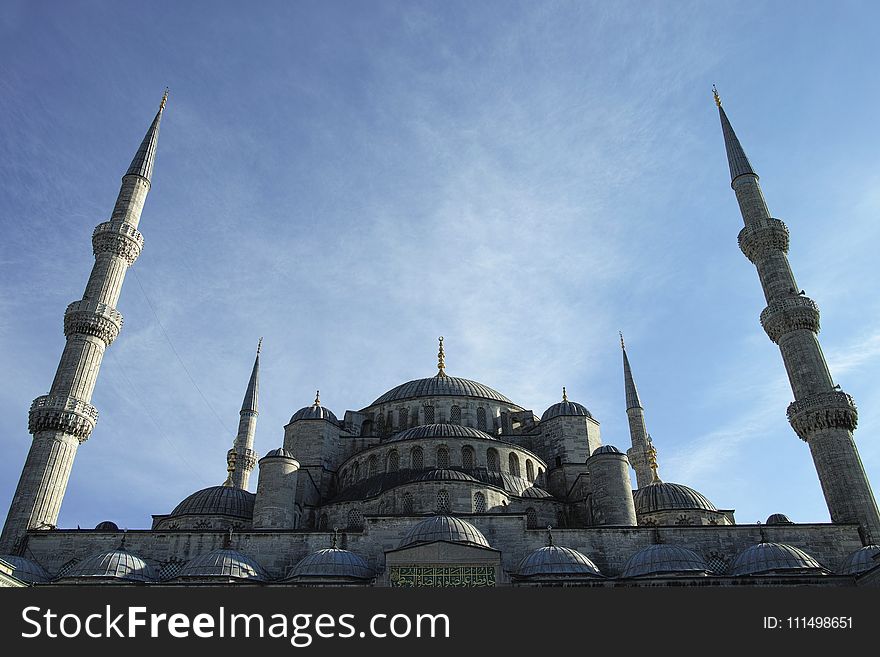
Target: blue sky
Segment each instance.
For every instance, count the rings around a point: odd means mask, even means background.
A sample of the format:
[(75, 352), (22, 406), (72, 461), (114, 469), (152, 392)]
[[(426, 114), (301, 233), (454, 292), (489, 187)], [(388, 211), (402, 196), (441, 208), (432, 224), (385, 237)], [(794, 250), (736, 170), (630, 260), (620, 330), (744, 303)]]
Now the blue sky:
[(484, 382), (539, 415), (566, 389), (600, 421), (604, 443), (628, 446), (618, 331), (623, 330), (664, 479), (693, 486), (745, 524), (782, 511), (798, 522), (829, 520), (808, 448), (784, 419), (791, 396), (780, 355), (758, 325), (763, 299), (755, 270), (736, 247), (741, 218), (732, 192), (711, 85), (717, 83), (732, 123), (759, 175), (771, 211), (792, 229), (790, 260), (799, 284), (822, 308), (822, 344), (835, 380), (854, 396), (861, 412), (857, 443), (871, 482), (880, 483), (880, 323), (876, 247), (880, 232), (880, 159), (875, 127), (880, 85), (873, 72), (879, 11), (873, 3), (537, 2), (4, 2), (0, 18), (0, 349), (4, 375), (0, 381), (0, 504), (5, 514), (28, 449), (27, 412), (31, 399), (48, 391), (63, 346), (62, 317), (66, 304), (81, 297), (92, 263), (90, 231), (109, 216), (123, 175), (168, 85), (172, 91), (162, 126), (153, 184), (140, 225), (147, 244), (125, 283), (119, 307), (126, 325), (105, 358), (93, 400), (102, 418), (77, 455), (59, 525), (89, 527), (106, 518), (139, 529), (199, 488), (221, 482), (257, 340), (264, 337), (257, 451), (280, 446), (285, 422), (320, 389), (322, 402), (338, 414), (363, 407), (396, 384), (435, 373), (437, 336), (445, 335), (448, 373)]

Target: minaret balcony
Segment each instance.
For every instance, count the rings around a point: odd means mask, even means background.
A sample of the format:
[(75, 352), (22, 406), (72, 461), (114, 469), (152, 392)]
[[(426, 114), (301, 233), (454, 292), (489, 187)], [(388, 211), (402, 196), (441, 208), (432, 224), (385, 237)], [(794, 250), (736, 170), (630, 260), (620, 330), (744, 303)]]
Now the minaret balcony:
[(818, 307), (812, 299), (801, 295), (793, 295), (787, 298), (773, 301), (761, 312), (760, 321), (762, 326), (769, 337), (775, 344), (785, 334), (798, 330), (808, 330), (818, 334), (820, 327), (820, 317)]
[(45, 395), (34, 399), (29, 412), (29, 431), (32, 435), (42, 431), (59, 431), (77, 437), (81, 443), (88, 439), (98, 419), (98, 412), (96, 408), (87, 402), (72, 397)]
[(115, 340), (121, 330), (123, 323), (123, 317), (119, 311), (106, 304), (91, 300), (83, 300), (70, 303), (65, 312), (64, 321), (64, 332), (66, 337), (73, 334), (90, 335), (99, 338), (108, 346)]
[(787, 254), (789, 247), (789, 230), (781, 220), (773, 218), (769, 218), (758, 224), (745, 226), (738, 235), (739, 248), (754, 265), (767, 254), (772, 251), (780, 251)]
[(858, 419), (857, 409), (853, 399), (850, 395), (842, 391), (833, 390), (828, 392), (815, 394), (796, 401), (789, 405), (787, 411), (788, 419), (792, 427), (801, 439), (806, 441), (813, 432), (824, 429), (844, 429), (850, 432), (856, 430)]
[(130, 267), (139, 255), (143, 247), (144, 241), (143, 235), (132, 225), (123, 221), (108, 221), (100, 224), (95, 228), (92, 238), (93, 252), (96, 257), (102, 253), (111, 253), (124, 259)]

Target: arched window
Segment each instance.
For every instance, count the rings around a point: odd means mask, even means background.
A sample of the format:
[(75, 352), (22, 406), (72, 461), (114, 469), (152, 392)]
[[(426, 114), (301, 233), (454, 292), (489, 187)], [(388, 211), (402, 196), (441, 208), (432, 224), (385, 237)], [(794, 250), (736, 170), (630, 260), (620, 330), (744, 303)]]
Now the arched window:
[(471, 446), (467, 445), (462, 448), (462, 465), (463, 469), (468, 470), (474, 469), (475, 465), (475, 455), (474, 450)]
[(430, 405), (426, 405), (423, 407), (424, 417), (424, 424), (434, 424), (434, 407)]
[(444, 489), (440, 489), (437, 494), (437, 513), (449, 513), (450, 509), (450, 503), (448, 491)]
[(398, 410), (398, 429), (402, 430), (406, 428), (408, 424), (408, 410), (404, 408)]
[(537, 513), (535, 508), (530, 507), (526, 509), (526, 520), (528, 529), (536, 529), (538, 525)]
[(457, 405), (452, 405), (450, 413), (450, 421), (452, 424), (461, 425), (461, 408)]
[(411, 465), (412, 469), (420, 470), (424, 468), (424, 463), (423, 452), (422, 448), (417, 446), (412, 448), (411, 453)]
[(385, 432), (386, 435), (391, 435), (393, 432), (393, 413), (390, 409), (387, 413), (387, 417), (386, 421)]
[(436, 459), (437, 463), (437, 467), (441, 469), (448, 469), (450, 464), (449, 459), (449, 452), (447, 446), (440, 446), (437, 450)]
[(489, 448), (487, 451), (487, 467), (489, 471), (500, 471), (500, 461), (498, 453), (494, 448)]
[(360, 467), (359, 462), (355, 462), (352, 466), (352, 483), (356, 482), (360, 480)]
[(362, 512), (358, 509), (351, 509), (348, 514), (348, 524), (347, 528), (351, 530), (358, 530), (363, 528), (363, 517)]
[(413, 512), (413, 499), (411, 493), (404, 493), (402, 499), (402, 513), (406, 515), (411, 515)]
[(376, 435), (381, 437), (385, 435), (385, 420), (384, 416), (380, 413), (377, 418), (376, 423)]
[(410, 428), (414, 427), (419, 426), (419, 411), (418, 407), (411, 408), (410, 421)]
[(328, 518), (327, 514), (322, 514), (319, 519), (318, 528), (319, 531), (326, 531), (328, 523)]
[(363, 422), (361, 426), (360, 435), (365, 436), (373, 436), (373, 422), (368, 419)]
[(510, 474), (516, 476), (520, 476), (520, 466), (518, 457), (515, 453), (511, 452), (509, 455), (509, 470)]
[(486, 500), (485, 495), (481, 492), (476, 492), (473, 497), (473, 509), (475, 513), (485, 513), (486, 509)]
[(397, 450), (391, 450), (388, 455), (386, 463), (386, 468), (387, 472), (397, 472), (399, 469), (399, 455)]
[(526, 459), (526, 477), (530, 482), (534, 481), (534, 467), (533, 463), (530, 459)]
[(376, 455), (371, 455), (368, 461), (368, 476), (371, 477), (378, 475), (378, 459)]
[(556, 515), (556, 526), (561, 528), (566, 526), (566, 520), (564, 511), (560, 508), (557, 508)]
[(537, 478), (537, 482), (540, 486), (545, 484), (544, 477), (544, 471), (543, 469), (539, 467), (538, 469)]
[(486, 409), (483, 407), (477, 407), (477, 427), (479, 430), (486, 431), (487, 427), (487, 422)]
[(348, 479), (349, 473), (347, 468), (342, 470), (341, 474), (339, 475), (340, 485), (345, 487), (348, 483)]

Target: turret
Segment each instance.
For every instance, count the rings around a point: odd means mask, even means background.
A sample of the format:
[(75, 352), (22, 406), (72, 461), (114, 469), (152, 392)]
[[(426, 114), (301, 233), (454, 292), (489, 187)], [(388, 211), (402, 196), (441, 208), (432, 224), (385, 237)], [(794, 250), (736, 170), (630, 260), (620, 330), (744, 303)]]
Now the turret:
[(34, 438), (0, 539), (0, 553), (19, 549), (27, 531), (31, 529), (50, 529), (55, 527), (77, 449), (90, 436), (98, 417), (97, 409), (90, 403), (105, 350), (117, 337), (124, 321), (116, 307), (126, 272), (140, 254), (144, 242), (138, 226), (146, 197), (150, 188), (160, 124), (168, 96), (167, 89), (159, 109), (125, 175), (110, 219), (96, 227), (92, 239), (95, 262), (82, 299), (69, 304), (64, 317), (65, 346), (49, 393), (34, 400), (30, 410), (28, 428)]
[(626, 456), (613, 446), (607, 445), (597, 448), (587, 461), (590, 476), (592, 524), (597, 525), (635, 526), (637, 523), (629, 470), (630, 465)]
[(761, 324), (770, 339), (779, 346), (795, 400), (788, 408), (788, 419), (798, 436), (809, 446), (833, 523), (858, 523), (867, 542), (880, 538), (880, 514), (852, 435), (857, 425), (857, 412), (853, 399), (834, 384), (817, 337), (820, 328), (818, 307), (798, 286), (788, 262), (789, 230), (781, 220), (771, 217), (759, 184), (759, 178), (752, 167), (729, 121), (717, 92), (712, 88), (719, 112), (731, 176), (731, 185), (735, 193), (745, 225), (738, 237), (740, 249), (756, 267), (767, 304), (760, 317)]
[(301, 507), (297, 502), (297, 488), (299, 463), (290, 452), (282, 448), (271, 451), (259, 461), (259, 478), (253, 516), (253, 529), (293, 529), (299, 526)]

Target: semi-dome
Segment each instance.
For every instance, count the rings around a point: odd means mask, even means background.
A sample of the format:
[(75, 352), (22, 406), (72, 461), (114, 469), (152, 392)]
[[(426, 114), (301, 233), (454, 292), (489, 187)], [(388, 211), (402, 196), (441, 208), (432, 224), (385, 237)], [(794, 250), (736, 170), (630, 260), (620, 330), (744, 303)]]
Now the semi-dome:
[(235, 550), (224, 548), (215, 550), (198, 556), (188, 562), (181, 571), (179, 577), (190, 578), (228, 578), (257, 581), (263, 581), (270, 579), (264, 569), (253, 559)]
[(220, 485), (207, 488), (197, 491), (186, 498), (172, 511), (171, 516), (195, 515), (224, 515), (242, 518), (252, 518), (255, 496), (256, 495), (248, 491), (231, 486)]
[(400, 432), (390, 439), (392, 441), (398, 441), (414, 439), (433, 438), (463, 438), (489, 440), (498, 440), (486, 432), (477, 429), (461, 425), (444, 423), (437, 423), (418, 426)]
[(308, 555), (298, 562), (290, 574), (290, 578), (307, 577), (335, 577), (361, 579), (372, 579), (375, 574), (362, 557), (350, 551), (333, 547), (319, 550)]
[(88, 578), (110, 578), (128, 581), (141, 582), (156, 581), (157, 575), (153, 568), (142, 559), (122, 548), (98, 553), (84, 559), (68, 571), (61, 579)]
[(704, 496), (698, 492), (686, 486), (680, 484), (664, 482), (654, 482), (635, 491), (634, 496), (635, 509), (638, 514), (669, 510), (696, 510), (717, 511), (716, 507)]
[(766, 523), (768, 525), (782, 525), (795, 524), (784, 514), (778, 513), (774, 513), (767, 518)]
[(310, 406), (304, 407), (295, 412), (291, 418), (290, 423), (301, 420), (325, 420), (338, 425), (338, 420), (334, 413), (329, 409), (317, 402)]
[(543, 499), (552, 497), (552, 494), (545, 490), (541, 488), (534, 486), (530, 486), (522, 491), (519, 495), (524, 498)]
[(120, 530), (117, 524), (111, 521), (102, 521), (95, 526), (94, 531), (108, 531), (115, 532)]
[(709, 569), (705, 561), (701, 556), (689, 549), (674, 545), (662, 544), (647, 547), (637, 552), (629, 558), (624, 567), (622, 577), (628, 578), (632, 577), (681, 574), (686, 575), (702, 575), (708, 573)]
[(592, 418), (591, 414), (587, 408), (579, 403), (570, 401), (566, 399), (551, 406), (541, 415), (541, 422), (557, 417), (566, 416), (582, 416)]
[(423, 397), (451, 396), (480, 398), (498, 402), (518, 408), (512, 401), (493, 389), (478, 382), (462, 378), (443, 375), (409, 381), (394, 388), (385, 393), (375, 400), (370, 406), (374, 406), (391, 402)]
[[(874, 558), (880, 555), (880, 546), (876, 545), (868, 545), (857, 550), (848, 556), (841, 567), (840, 573), (850, 575), (860, 574), (880, 565), (880, 559)], [(9, 557), (1, 557), (5, 560)]]
[(437, 541), (443, 541), (467, 544), (486, 548), (491, 547), (482, 533), (470, 523), (455, 517), (443, 515), (438, 515), (426, 519), (418, 523), (411, 529), (400, 543), (399, 548), (422, 543), (429, 543)]
[(455, 481), (479, 483), (478, 480), (464, 472), (450, 469), (433, 469), (420, 474), (416, 477), (415, 481)]
[(521, 561), (518, 570), (518, 575), (522, 577), (539, 576), (578, 576), (601, 577), (600, 571), (587, 556), (571, 548), (550, 545), (535, 550)]
[(282, 458), (295, 459), (294, 455), (286, 449), (282, 448), (277, 448), (272, 450), (271, 450), (266, 454), (264, 458)]
[(29, 583), (44, 583), (49, 581), (50, 577), (44, 568), (34, 561), (21, 556), (9, 555), (0, 555), (0, 559), (10, 564), (13, 568), (13, 576), (22, 581)]
[(602, 445), (595, 449), (592, 454), (593, 455), (609, 453), (617, 454), (621, 454), (620, 450), (614, 446), (610, 445)]
[(799, 548), (787, 544), (762, 542), (746, 549), (737, 556), (730, 568), (730, 574), (734, 576), (786, 573), (807, 573), (824, 574), (828, 571), (814, 558)]

